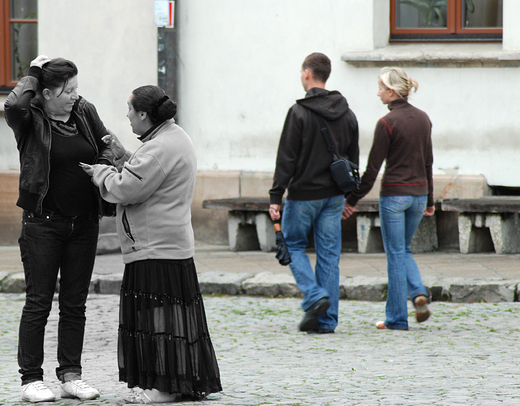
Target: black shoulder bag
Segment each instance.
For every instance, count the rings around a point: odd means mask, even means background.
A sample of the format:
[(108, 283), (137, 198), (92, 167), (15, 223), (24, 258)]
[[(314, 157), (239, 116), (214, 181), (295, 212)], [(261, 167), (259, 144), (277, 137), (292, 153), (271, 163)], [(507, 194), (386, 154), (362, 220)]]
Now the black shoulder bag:
[(358, 188), (361, 182), (357, 165), (350, 161), (344, 158), (338, 158), (334, 152), (334, 147), (331, 142), (328, 133), (328, 131), (322, 118), (320, 115), (316, 114), (318, 119), (321, 131), (327, 144), (328, 150), (332, 153), (333, 161), (330, 166), (330, 170), (333, 178), (340, 190), (344, 193), (346, 193)]

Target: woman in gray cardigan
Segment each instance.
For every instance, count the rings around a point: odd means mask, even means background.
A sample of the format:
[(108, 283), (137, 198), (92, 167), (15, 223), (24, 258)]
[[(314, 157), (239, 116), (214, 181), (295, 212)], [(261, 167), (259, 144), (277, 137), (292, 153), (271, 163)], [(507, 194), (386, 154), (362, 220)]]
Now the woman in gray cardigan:
[(121, 164), (119, 169), (104, 165), (83, 166), (99, 189), (104, 199), (117, 204), (117, 226), (125, 267), (121, 292), (118, 355), (120, 380), (126, 382), (129, 388), (139, 387), (143, 391), (134, 391), (131, 403), (151, 403), (172, 402), (181, 398), (202, 399), (208, 394), (222, 390), (217, 362), (209, 334), (194, 262), (194, 238), (191, 223), (191, 207), (196, 175), (196, 157), (191, 139), (175, 122), (176, 105), (158, 86), (143, 86), (134, 90), (128, 102), (128, 116), (133, 131), (144, 144), (133, 154), (123, 148), (113, 133), (105, 137), (104, 141), (112, 146), (115, 155)]

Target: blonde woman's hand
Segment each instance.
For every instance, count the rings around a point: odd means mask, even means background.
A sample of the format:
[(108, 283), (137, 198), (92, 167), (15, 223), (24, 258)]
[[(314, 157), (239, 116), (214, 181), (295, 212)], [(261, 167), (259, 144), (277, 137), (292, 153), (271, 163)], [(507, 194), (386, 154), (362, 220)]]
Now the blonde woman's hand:
[(36, 66), (37, 67), (42, 68), (42, 66), (51, 60), (48, 56), (44, 55), (40, 55), (34, 59), (30, 64), (30, 67)]
[(109, 134), (105, 135), (102, 139), (103, 142), (110, 146), (115, 158), (120, 159), (125, 155), (126, 151), (126, 150), (117, 137), (114, 132), (113, 132), (109, 129), (107, 129), (107, 130)]
[(433, 216), (435, 212), (435, 206), (428, 206), (430, 207), (426, 207), (426, 209), (424, 213), (424, 216)]
[(342, 220), (346, 220), (347, 219), (354, 213), (356, 209), (355, 206), (352, 206), (345, 201), (345, 206), (342, 215)]

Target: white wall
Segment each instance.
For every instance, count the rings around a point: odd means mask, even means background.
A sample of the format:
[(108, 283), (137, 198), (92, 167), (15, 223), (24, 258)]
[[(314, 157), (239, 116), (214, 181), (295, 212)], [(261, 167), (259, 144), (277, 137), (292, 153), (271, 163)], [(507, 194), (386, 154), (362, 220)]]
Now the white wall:
[[(279, 136), (287, 110), (296, 98), (305, 97), (299, 79), (299, 70), (304, 57), (314, 51), (324, 52), (333, 60), (332, 72), (327, 88), (340, 90), (347, 98), (360, 123), (362, 160), (364, 166), (371, 143), (376, 120), (388, 112), (376, 96), (378, 68), (359, 68), (340, 61), (340, 55), (347, 51), (369, 50), (387, 45), (389, 8), (386, 0), (359, 1), (251, 0), (244, 2), (233, 0), (192, 0), (181, 2), (181, 20), (180, 25), (182, 72), (180, 100), (181, 124), (194, 139), (199, 155), (199, 170), (236, 170), (273, 171)], [(484, 174), (490, 184), (520, 186), (516, 173), (520, 172), (520, 161), (515, 157), (520, 141), (516, 134), (519, 109), (515, 95), (520, 83), (519, 68), (433, 68), (411, 67), (405, 69), (420, 82), (419, 91), (411, 98), (411, 102), (428, 113), (433, 123), (436, 173)], [(520, 4), (506, 0), (504, 16), (519, 8)], [(517, 45), (507, 33), (504, 38), (511, 50)], [(509, 28), (513, 23), (506, 19)]]
[(356, 8), (343, 1), (323, 1), (318, 5), (312, 1), (291, 0), (207, 1), (181, 1), (180, 39), (182, 44), (180, 51), (182, 61), (180, 103), (180, 123), (194, 139), (198, 152), (199, 170), (250, 170), (269, 171), (273, 169), (278, 140), (287, 109), (298, 98), (304, 97), (299, 71), (304, 57), (315, 51), (321, 51), (331, 56), (334, 74), (329, 83), (331, 88), (338, 87), (344, 82), (339, 72), (346, 68), (339, 58), (340, 53), (350, 42), (355, 43), (357, 39), (348, 39), (348, 25), (359, 24)]
[[(38, 23), (39, 53), (54, 57), (62, 57), (72, 60), (78, 67), (79, 93), (95, 105), (101, 118), (106, 126), (118, 134), (126, 146), (131, 149), (137, 148), (140, 143), (132, 132), (127, 117), (127, 101), (133, 89), (143, 84), (157, 84), (157, 29), (155, 25), (153, 0), (74, 0), (39, 0), (39, 19)], [(18, 161), (15, 142), (11, 130), (4, 124), (0, 129), (0, 169), (18, 169)]]
[[(179, 122), (192, 137), (196, 146), (200, 170), (273, 171), (279, 137), (287, 110), (304, 92), (300, 83), (299, 69), (305, 56), (318, 50), (332, 59), (332, 72), (327, 88), (342, 91), (359, 119), (363, 168), (368, 154), (376, 121), (389, 110), (376, 98), (378, 67), (356, 67), (341, 61), (341, 55), (348, 51), (368, 51), (387, 45), (389, 26), (389, 1), (383, 0), (179, 0), (180, 76)], [(130, 149), (139, 146), (125, 118), (127, 97), (136, 86), (157, 82), (157, 29), (154, 24), (153, 0), (40, 0), (39, 33), (40, 53), (69, 58), (78, 64), (80, 93), (95, 104), (107, 127), (114, 129)], [(406, 67), (407, 72), (419, 81), (419, 90), (410, 101), (428, 113), (432, 119), (435, 159), (435, 173), (484, 174), (490, 183), (496, 185), (519, 186), (520, 159), (515, 158), (520, 142), (517, 134), (519, 110), (516, 94), (520, 84), (520, 68)], [(518, 50), (520, 45), (520, 1), (504, 0), (504, 51)], [(11, 133), (7, 135), (4, 122), (0, 127), (0, 169), (9, 169), (17, 160)]]

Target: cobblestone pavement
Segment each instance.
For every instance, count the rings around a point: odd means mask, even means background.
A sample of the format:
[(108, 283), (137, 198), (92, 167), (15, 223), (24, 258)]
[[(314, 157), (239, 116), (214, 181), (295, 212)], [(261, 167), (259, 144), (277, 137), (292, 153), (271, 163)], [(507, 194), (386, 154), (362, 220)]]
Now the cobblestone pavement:
[[(211, 395), (204, 402), (184, 402), (185, 405), (383, 405), (520, 405), (520, 302), (489, 304), (460, 304), (436, 302), (431, 305), (433, 314), (430, 320), (420, 325), (412, 321), (409, 331), (376, 330), (374, 321), (384, 318), (384, 302), (340, 301), (340, 324), (334, 335), (310, 335), (296, 331), (302, 314), (298, 299), (281, 299), (241, 296), (205, 296), (205, 303), (208, 321), (221, 372), (223, 392)], [(117, 380), (116, 348), (118, 305), (118, 295), (94, 295), (90, 296), (87, 305), (87, 331), (83, 356), (84, 379), (102, 393), (101, 399), (92, 401), (57, 400), (57, 405), (116, 405), (130, 390)], [(1, 294), (0, 299), (0, 404), (10, 405), (23, 404), (19, 400), (20, 383), (16, 363), (17, 333), (19, 318), (24, 301), (24, 294)], [(46, 343), (45, 380), (54, 392), (60, 393), (54, 371), (56, 359), (57, 301), (47, 327)]]

